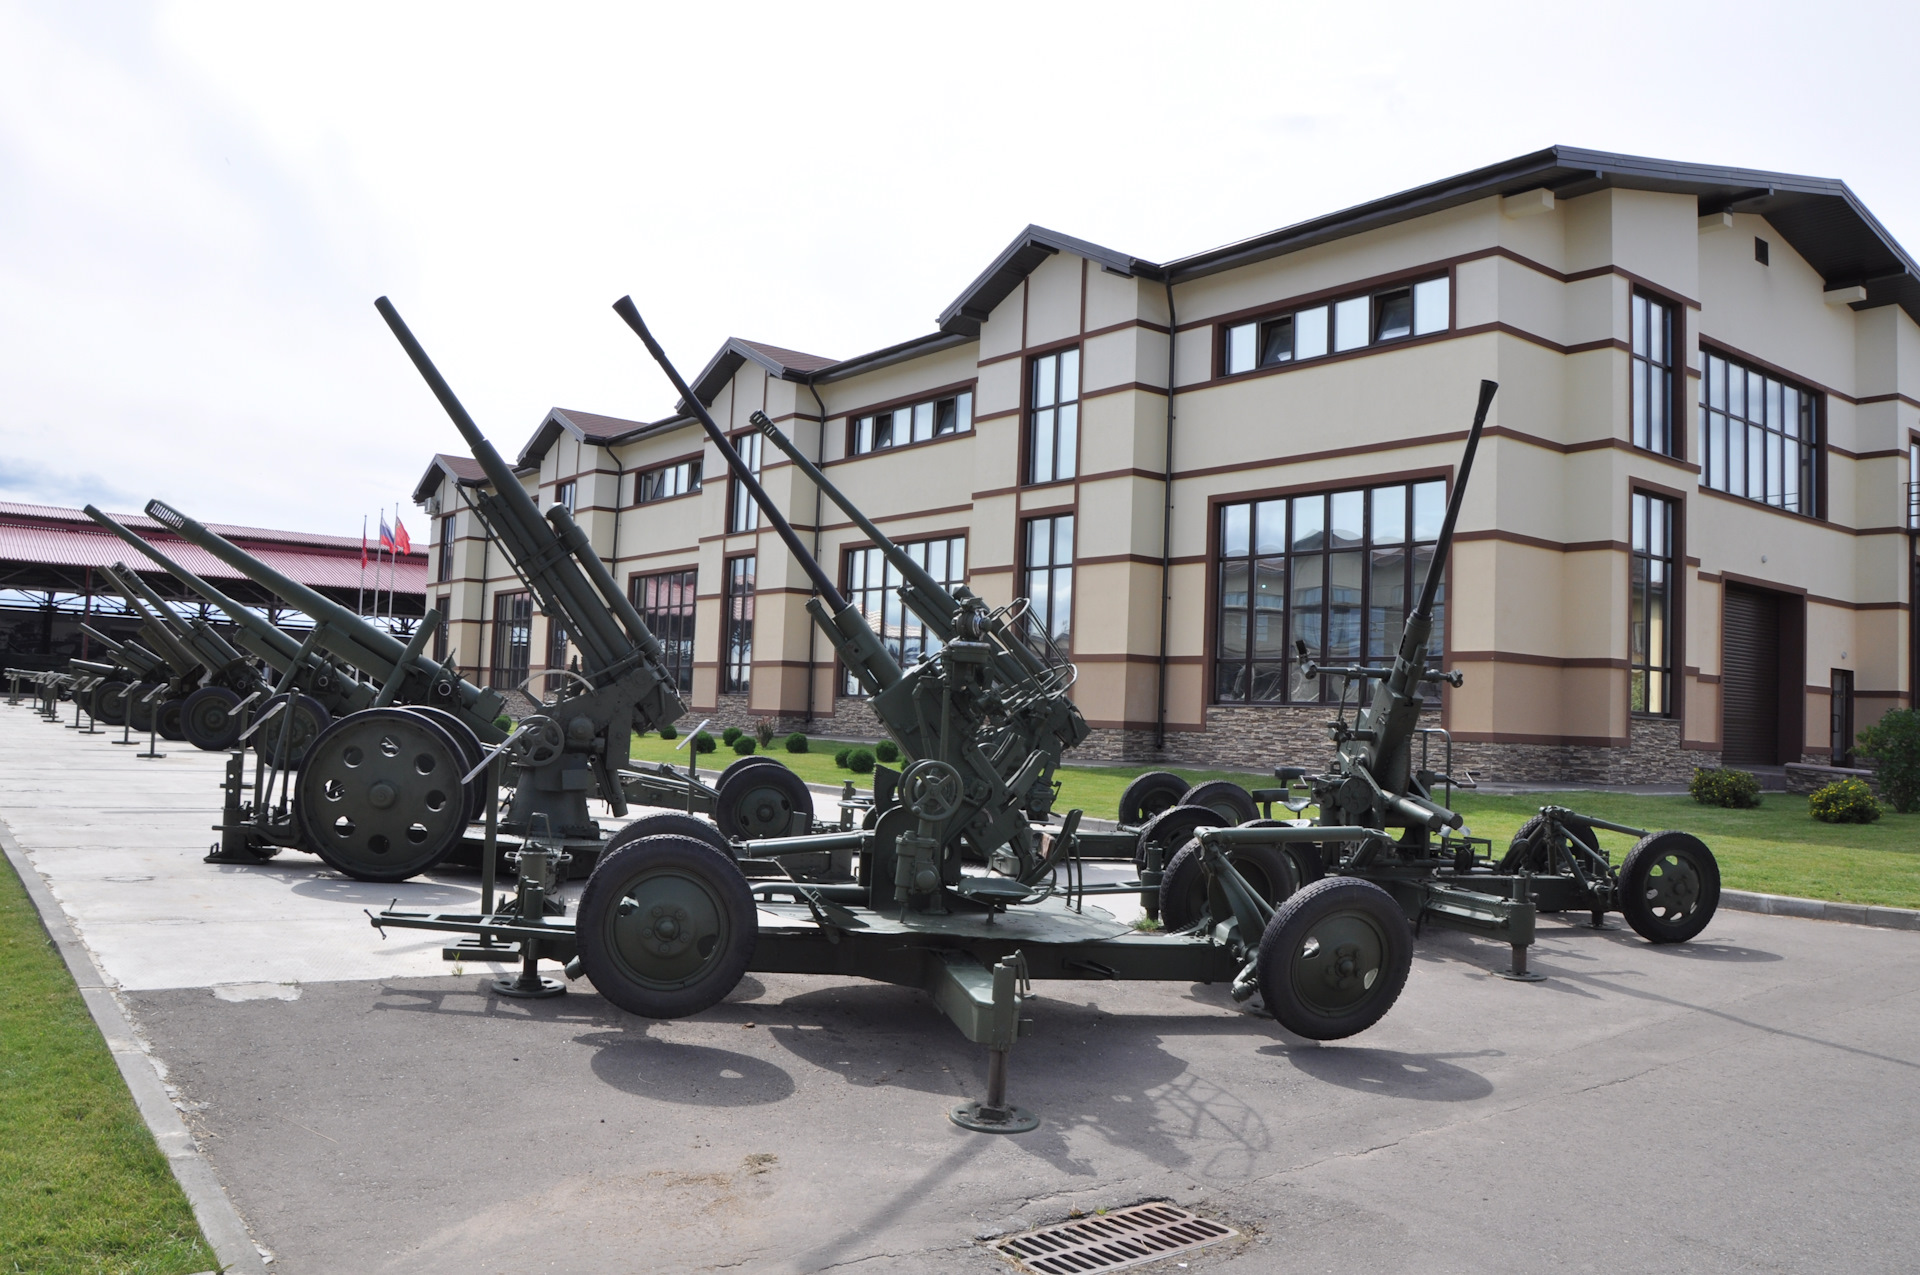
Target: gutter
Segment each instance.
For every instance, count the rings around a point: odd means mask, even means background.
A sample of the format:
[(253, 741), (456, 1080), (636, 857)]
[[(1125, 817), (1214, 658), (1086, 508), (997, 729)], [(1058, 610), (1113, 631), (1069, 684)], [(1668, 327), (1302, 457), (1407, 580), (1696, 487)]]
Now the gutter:
[(1168, 638), (1170, 604), (1171, 526), (1173, 503), (1175, 401), (1175, 347), (1177, 328), (1171, 271), (1162, 275), (1169, 316), (1168, 329), (1168, 377), (1163, 472), (1163, 508), (1156, 727), (1155, 746), (1158, 751), (1165, 751), (1168, 695), (1167, 680), (1169, 663)]
[[(818, 625), (808, 624), (808, 657), (806, 679), (806, 724), (810, 729), (815, 723), (815, 676), (816, 645)], [(807, 375), (805, 383), (815, 400), (820, 416), (819, 424), (820, 434), (815, 466), (823, 467), (825, 460), (827, 414), (821, 397), (818, 393), (816, 383), (819, 372)], [(816, 484), (812, 553), (817, 563), (819, 558), (821, 542), (822, 496), (821, 488)]]

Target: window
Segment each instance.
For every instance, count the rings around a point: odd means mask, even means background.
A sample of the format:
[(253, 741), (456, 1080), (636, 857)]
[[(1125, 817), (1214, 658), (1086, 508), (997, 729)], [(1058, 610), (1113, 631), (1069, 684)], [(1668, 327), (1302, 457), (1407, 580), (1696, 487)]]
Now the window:
[(1449, 279), (1445, 276), (1305, 308), (1282, 315), (1235, 324), (1225, 329), (1222, 374), (1231, 375), (1326, 355), (1446, 330), (1449, 326)]
[(1853, 671), (1844, 669), (1830, 669), (1830, 736), (1829, 765), (1846, 768), (1853, 764), (1853, 749), (1855, 744), (1854, 677)]
[(644, 504), (697, 492), (701, 489), (702, 461), (695, 458), (645, 471), (636, 475), (635, 504)]
[(746, 694), (750, 689), (755, 580), (755, 556), (728, 559), (723, 609), (722, 692)]
[[(893, 657), (904, 667), (915, 664), (937, 652), (941, 643), (927, 634), (920, 620), (904, 606), (898, 592), (904, 580), (878, 547), (851, 548), (846, 553), (844, 579), (849, 602), (858, 608)], [(902, 544), (907, 556), (949, 591), (966, 581), (966, 538), (958, 536)], [(857, 678), (848, 670), (843, 675), (841, 694), (852, 696), (865, 694)]]
[(696, 570), (688, 569), (631, 578), (629, 587), (632, 602), (647, 627), (659, 641), (663, 650), (663, 658), (673, 683), (683, 695), (691, 692), (694, 655)]
[(858, 455), (924, 441), (937, 437), (971, 431), (973, 392), (966, 391), (955, 395), (882, 412), (854, 417), (850, 420), (849, 454)]
[(1910, 440), (1908, 480), (1905, 487), (1905, 501), (1907, 512), (1907, 528), (1920, 531), (1920, 439)]
[(432, 642), (433, 660), (443, 663), (448, 659), (450, 613), (450, 597), (443, 594), (436, 598), (434, 605), (439, 614), (439, 620)]
[(523, 592), (496, 595), (489, 685), (496, 689), (517, 689), (526, 682), (530, 671), (531, 593)]
[(444, 583), (452, 580), (454, 544), (456, 537), (456, 515), (449, 514), (442, 518), (440, 524), (440, 539), (438, 549), (437, 582)]
[(556, 618), (550, 618), (548, 626), (549, 636), (547, 668), (556, 669), (567, 667), (569, 641), (567, 632), (563, 624)]
[(1031, 411), (1029, 415), (1027, 481), (1034, 485), (1073, 478), (1077, 471), (1077, 449), (1080, 351), (1075, 347), (1034, 359), (1031, 364)]
[(1074, 515), (1060, 515), (1026, 522), (1026, 548), (1021, 592), (1030, 600), (1028, 623), (1035, 634), (1047, 636), (1063, 652), (1071, 652), (1073, 608)]
[[(728, 529), (729, 534), (753, 531), (759, 527), (759, 508), (745, 484), (736, 474), (729, 484), (730, 498)], [(730, 441), (748, 470), (756, 480), (760, 477), (762, 436), (757, 431), (735, 436)]]
[[(1330, 699), (1339, 689), (1339, 679), (1303, 677), (1292, 646), (1295, 639), (1305, 641), (1312, 657), (1321, 664), (1384, 664), (1396, 657), (1406, 616), (1426, 579), (1445, 506), (1445, 483), (1434, 480), (1224, 505), (1219, 509), (1214, 697), (1219, 702), (1311, 703)], [(1437, 597), (1428, 652), (1436, 659), (1441, 654), (1444, 625), (1444, 586)]]
[(567, 509), (569, 513), (575, 512), (576, 493), (577, 489), (576, 481), (571, 479), (556, 484), (556, 503)]
[(1701, 399), (1703, 482), (1710, 488), (1794, 512), (1818, 517), (1817, 492), (1820, 414), (1816, 394), (1714, 353), (1704, 351)]
[(1764, 265), (1770, 264), (1770, 251), (1769, 242), (1759, 237), (1755, 237), (1754, 244), (1754, 256), (1757, 263)]
[(1630, 709), (1636, 713), (1671, 715), (1674, 695), (1673, 656), (1674, 502), (1636, 491), (1631, 497), (1630, 642)]
[(1636, 291), (1631, 300), (1631, 412), (1632, 439), (1634, 446), (1669, 455), (1675, 454), (1680, 432), (1673, 428), (1673, 385), (1674, 311), (1671, 305)]

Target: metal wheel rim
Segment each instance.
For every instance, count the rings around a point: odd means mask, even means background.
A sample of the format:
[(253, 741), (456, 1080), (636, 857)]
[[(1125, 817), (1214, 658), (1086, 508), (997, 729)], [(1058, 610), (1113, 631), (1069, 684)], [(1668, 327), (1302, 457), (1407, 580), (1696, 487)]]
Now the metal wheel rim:
[(700, 876), (676, 867), (661, 867), (640, 873), (622, 889), (620, 900), (608, 911), (605, 926), (606, 947), (625, 977), (653, 991), (670, 992), (694, 986), (724, 960), (734, 938), (724, 898)]
[(1684, 920), (1699, 907), (1702, 890), (1702, 874), (1691, 856), (1680, 850), (1668, 850), (1648, 864), (1643, 877), (1643, 893), (1649, 913), (1662, 923), (1673, 924)]
[(183, 708), (182, 725), (190, 734), (196, 734), (204, 738), (217, 738), (228, 730), (233, 716), (233, 703), (220, 696), (209, 695), (197, 698), (190, 711)]
[(788, 794), (775, 784), (751, 784), (733, 804), (733, 816), (743, 839), (749, 839), (785, 834), (791, 827), (793, 807)]
[(465, 796), (459, 782), (462, 751), (437, 726), (396, 709), (348, 717), (319, 747), (309, 747), (299, 789), (302, 813), (309, 835), (328, 860), (376, 870), (392, 869), (426, 858), (437, 863), (441, 848), (467, 827)]
[[(286, 707), (256, 730), (251, 738), (257, 751), (272, 765), (284, 767), (302, 761), (323, 729), (299, 698), (294, 698)], [(279, 751), (283, 729), (285, 733), (287, 757), (280, 757)], [(263, 713), (275, 702), (281, 702), (285, 697), (281, 696), (269, 701), (258, 710)], [(291, 713), (292, 727), (284, 726), (282, 719)]]
[(1389, 947), (1388, 938), (1371, 916), (1357, 909), (1341, 909), (1318, 919), (1294, 945), (1288, 976), (1294, 993), (1317, 1012), (1331, 1016), (1346, 1014), (1361, 1006), (1381, 988)]

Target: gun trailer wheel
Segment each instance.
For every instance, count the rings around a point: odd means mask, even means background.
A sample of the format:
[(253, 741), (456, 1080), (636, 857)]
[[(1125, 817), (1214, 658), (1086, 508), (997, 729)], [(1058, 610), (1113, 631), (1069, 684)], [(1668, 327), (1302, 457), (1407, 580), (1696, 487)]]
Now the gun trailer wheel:
[(794, 814), (813, 811), (812, 793), (796, 773), (771, 758), (756, 765), (734, 765), (724, 774), (716, 789), (715, 822), (727, 838), (746, 840), (785, 836), (792, 832)]
[(1715, 857), (1705, 844), (1689, 834), (1672, 830), (1650, 833), (1630, 850), (1619, 870), (1618, 903), (1621, 913), (1635, 931), (1652, 943), (1679, 943), (1694, 938), (1707, 926), (1716, 910), (1720, 893), (1720, 878)]
[(432, 868), (457, 847), (468, 826), (469, 799), (461, 784), (465, 755), (453, 738), (434, 722), (405, 708), (378, 708), (351, 714), (335, 721), (308, 748), (294, 798), (306, 846), (334, 868), (358, 880), (385, 882), (404, 880)]
[[(1216, 922), (1227, 919), (1232, 912), (1225, 898), (1217, 889), (1210, 892), (1220, 897), (1210, 900), (1209, 884), (1198, 841), (1189, 841), (1172, 859), (1161, 882), (1159, 896), (1160, 918), (1166, 930), (1183, 930), (1198, 922), (1205, 913)], [(1259, 897), (1276, 907), (1301, 887), (1295, 862), (1282, 847), (1250, 845), (1233, 848), (1228, 854), (1229, 862)]]
[(101, 683), (92, 690), (89, 713), (98, 721), (110, 726), (119, 726), (125, 724), (128, 706), (127, 698), (130, 687), (125, 681), (109, 680)]
[(1401, 908), (1383, 888), (1356, 878), (1330, 877), (1300, 889), (1280, 907), (1261, 936), (1257, 957), (1258, 983), (1266, 1008), (1285, 1029), (1314, 1040), (1341, 1039), (1367, 1029), (1387, 1013), (1406, 984), (1412, 957), (1411, 928)]
[(576, 929), (579, 956), (585, 973), (602, 996), (623, 1010), (652, 1019), (678, 1018), (698, 1013), (719, 1002), (736, 987), (751, 961), (757, 938), (757, 913), (747, 881), (730, 858), (703, 841), (679, 834), (645, 836), (603, 854), (590, 876), (578, 903)]
[(1142, 774), (1131, 781), (1122, 793), (1118, 809), (1118, 824), (1131, 827), (1140, 825), (1165, 810), (1180, 803), (1190, 786), (1186, 780), (1172, 773), (1161, 771)]
[(244, 725), (236, 709), (242, 697), (229, 688), (217, 685), (200, 687), (185, 698), (181, 710), (181, 729), (187, 741), (204, 751), (224, 751), (233, 748)]
[(294, 695), (289, 705), (266, 717), (277, 705), (288, 704), (288, 696), (284, 692), (258, 704), (252, 722), (262, 723), (249, 738), (250, 746), (272, 766), (281, 769), (296, 769), (303, 765), (311, 745), (328, 727), (332, 720), (330, 713), (318, 700), (306, 695)]

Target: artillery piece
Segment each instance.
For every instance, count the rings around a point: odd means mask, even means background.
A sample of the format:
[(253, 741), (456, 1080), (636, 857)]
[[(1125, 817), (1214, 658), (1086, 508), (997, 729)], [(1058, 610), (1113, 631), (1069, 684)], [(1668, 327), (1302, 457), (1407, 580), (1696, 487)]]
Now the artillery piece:
[[(1037, 1127), (1037, 1118), (1007, 1101), (1008, 1052), (1027, 1026), (1020, 1013), (1029, 979), (1231, 982), (1237, 1000), (1290, 976), (1297, 945), (1269, 960), (1275, 914), (1218, 847), (1199, 850), (1225, 904), (1217, 922), (1178, 933), (1143, 932), (1088, 903), (1101, 895), (1140, 895), (1143, 884), (1076, 885), (1073, 860), (1080, 811), (1069, 811), (1046, 849), (1027, 817), (1047, 805), (1033, 789), (1068, 738), (1085, 729), (1076, 712), (1038, 703), (1052, 676), (1031, 649), (1022, 657), (1005, 613), (956, 594), (943, 613), (937, 588), (911, 584), (950, 636), (940, 653), (903, 671), (858, 611), (849, 607), (648, 331), (629, 300), (615, 307), (644, 342), (817, 590), (808, 611), (833, 636), (838, 654), (888, 708), (881, 717), (916, 759), (901, 778), (901, 805), (867, 831), (842, 834), (863, 841), (864, 882), (816, 884), (746, 876), (745, 865), (698, 831), (634, 825), (613, 840), (592, 871), (571, 922), (548, 906), (554, 856), (536, 844), (520, 857), (520, 890), (508, 908), (463, 914), (386, 910), (371, 917), (375, 927), (478, 934), (486, 941), (518, 944), (522, 973), (493, 986), (506, 995), (548, 995), (565, 989), (536, 973), (540, 959), (564, 962), (569, 978), (585, 974), (609, 1002), (643, 1017), (676, 1018), (700, 1012), (727, 996), (747, 971), (835, 974), (923, 988), (968, 1038), (989, 1050), (986, 1098), (951, 1110), (954, 1123), (983, 1132), (1014, 1133)], [(1357, 828), (1281, 828), (1283, 839), (1377, 838), (1381, 832)], [(985, 854), (986, 872), (963, 871), (958, 850), (965, 843)], [(1385, 971), (1376, 966), (1350, 974), (1371, 984)], [(1355, 889), (1392, 901), (1375, 886), (1355, 881)], [(757, 855), (782, 850), (776, 841), (756, 844)], [(1024, 740), (1031, 751), (1013, 759), (1013, 744)]]
[[(1619, 909), (1639, 934), (1655, 942), (1684, 942), (1710, 921), (1719, 893), (1717, 864), (1704, 843), (1681, 831), (1651, 833), (1549, 805), (1519, 830), (1507, 852), (1495, 859), (1490, 842), (1465, 834), (1463, 817), (1447, 807), (1454, 786), (1473, 787), (1471, 777), (1453, 778), (1450, 740), (1440, 728), (1420, 726), (1424, 686), (1462, 684), (1462, 674), (1430, 667), (1429, 646), (1435, 603), (1482, 430), (1498, 384), (1484, 380), (1473, 424), (1419, 599), (1407, 617), (1393, 667), (1320, 666), (1297, 644), (1304, 674), (1375, 686), (1371, 701), (1348, 723), (1343, 689), (1338, 716), (1327, 728), (1335, 752), (1329, 769), (1277, 766), (1275, 774), (1287, 787), (1252, 794), (1298, 812), (1317, 806), (1315, 820), (1258, 821), (1233, 827), (1199, 828), (1165, 867), (1159, 899), (1161, 919), (1171, 927), (1206, 925), (1225, 911), (1213, 867), (1222, 852), (1260, 860), (1286, 893), (1262, 944), (1262, 991), (1266, 1007), (1287, 1028), (1323, 1039), (1361, 1031), (1386, 1012), (1404, 982), (1412, 951), (1406, 922), (1438, 925), (1497, 938), (1511, 945), (1510, 979), (1538, 981), (1526, 964), (1538, 910), (1589, 910), (1596, 928), (1607, 910)], [(1617, 869), (1597, 843), (1597, 827), (1639, 838)], [(1426, 741), (1446, 738), (1443, 773), (1428, 768)], [(1364, 968), (1380, 968), (1378, 980), (1352, 976)], [(1422, 739), (1422, 765), (1414, 765), (1414, 737)], [(1285, 967), (1267, 975), (1268, 959)]]

